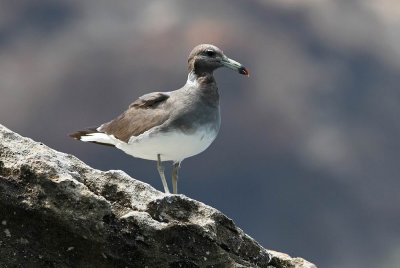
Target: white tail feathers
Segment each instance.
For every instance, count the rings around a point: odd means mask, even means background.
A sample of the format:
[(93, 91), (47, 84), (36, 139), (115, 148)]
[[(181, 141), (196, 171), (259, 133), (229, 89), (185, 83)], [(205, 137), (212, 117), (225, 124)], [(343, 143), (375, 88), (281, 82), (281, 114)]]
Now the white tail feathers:
[(112, 135), (110, 135), (103, 133), (89, 133), (80, 137), (80, 140), (86, 142), (92, 142), (105, 144), (114, 145), (117, 143), (117, 139)]

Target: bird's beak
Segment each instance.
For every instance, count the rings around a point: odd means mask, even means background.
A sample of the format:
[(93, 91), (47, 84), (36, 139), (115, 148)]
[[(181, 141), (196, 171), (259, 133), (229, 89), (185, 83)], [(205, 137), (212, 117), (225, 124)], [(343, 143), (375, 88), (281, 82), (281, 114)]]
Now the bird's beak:
[(243, 65), (238, 62), (227, 57), (223, 57), (221, 61), (222, 65), (233, 70), (237, 71), (241, 74), (244, 75), (249, 76), (249, 72)]

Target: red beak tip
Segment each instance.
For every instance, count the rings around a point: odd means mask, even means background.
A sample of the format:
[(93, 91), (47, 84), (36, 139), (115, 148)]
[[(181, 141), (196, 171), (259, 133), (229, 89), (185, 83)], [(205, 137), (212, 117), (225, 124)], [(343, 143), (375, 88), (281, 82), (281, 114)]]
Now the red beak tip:
[(243, 75), (246, 75), (247, 77), (251, 76), (249, 74), (249, 72), (245, 67), (241, 67), (239, 70), (239, 73)]

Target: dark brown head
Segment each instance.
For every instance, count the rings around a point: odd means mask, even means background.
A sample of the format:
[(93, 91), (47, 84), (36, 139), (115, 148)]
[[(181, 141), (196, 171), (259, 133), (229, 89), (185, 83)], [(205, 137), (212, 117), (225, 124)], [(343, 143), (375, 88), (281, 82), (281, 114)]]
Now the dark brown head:
[(188, 60), (188, 64), (189, 72), (194, 71), (195, 74), (200, 76), (204, 74), (211, 73), (216, 69), (222, 67), (226, 67), (234, 70), (244, 75), (249, 76), (249, 72), (244, 66), (237, 62), (225, 56), (223, 52), (217, 47), (213, 45), (207, 44), (202, 44), (195, 47), (190, 54)]

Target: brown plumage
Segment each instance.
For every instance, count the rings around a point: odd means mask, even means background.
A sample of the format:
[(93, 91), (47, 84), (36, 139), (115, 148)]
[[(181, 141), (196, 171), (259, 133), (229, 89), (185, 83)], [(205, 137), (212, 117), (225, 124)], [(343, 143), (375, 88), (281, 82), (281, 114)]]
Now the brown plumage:
[(163, 124), (168, 118), (168, 112), (163, 109), (163, 104), (169, 97), (167, 94), (159, 92), (147, 94), (141, 97), (130, 105), (128, 110), (127, 110), (115, 119), (102, 125), (98, 130), (105, 133), (112, 135), (118, 139), (127, 143), (132, 136), (137, 136), (154, 127)]
[[(89, 128), (69, 134), (69, 136), (75, 139), (80, 140), (81, 137), (86, 135), (100, 132), (112, 135), (118, 139), (128, 143), (130, 137), (139, 135), (155, 126), (160, 125), (168, 119), (168, 113), (160, 107), (165, 100), (169, 98), (167, 94), (159, 92), (155, 92), (144, 95), (132, 103), (126, 111), (113, 120), (100, 126), (99, 128)], [(99, 142), (95, 141), (90, 142), (103, 145), (115, 146), (111, 144)]]

